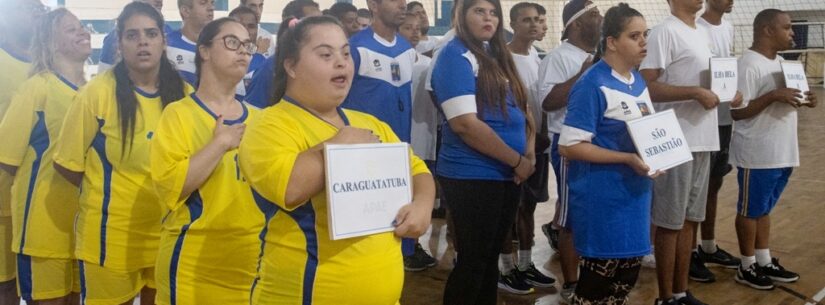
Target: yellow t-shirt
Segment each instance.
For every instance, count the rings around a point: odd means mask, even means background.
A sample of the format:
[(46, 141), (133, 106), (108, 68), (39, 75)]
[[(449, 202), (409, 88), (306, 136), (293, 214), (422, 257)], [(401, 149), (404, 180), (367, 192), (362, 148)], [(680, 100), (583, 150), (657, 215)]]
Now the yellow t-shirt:
[[(290, 175), (298, 154), (333, 137), (338, 130), (291, 101), (283, 100), (277, 104), (267, 108), (248, 126), (240, 148), (241, 169), (256, 192), (259, 200), (278, 207), (267, 226), (264, 250), (259, 273), (260, 279), (253, 294), (253, 304), (395, 304), (399, 300), (403, 284), (403, 265), (399, 239), (391, 232), (333, 241), (329, 238), (326, 191), (316, 194), (306, 203), (293, 210), (286, 209), (283, 204)], [(348, 125), (371, 130), (385, 143), (400, 142), (389, 126), (370, 115), (352, 110), (340, 110)], [(411, 176), (428, 173), (425, 163), (411, 153)]]
[[(99, 75), (81, 89), (75, 101), (68, 110), (61, 133), (56, 142), (54, 162), (69, 170), (84, 173), (79, 202), (79, 211), (76, 221), (76, 240), (75, 255), (79, 259), (120, 272), (128, 272), (154, 266), (158, 248), (162, 218), (169, 211), (159, 200), (150, 177), (149, 162), (149, 144), (162, 111), (162, 103), (159, 95), (134, 90), (139, 104), (135, 122), (133, 143), (123, 151), (120, 123), (115, 92), (116, 84), (114, 75), (111, 70)], [(185, 95), (193, 90), (185, 84)]]
[[(2, 67), (2, 72), (0, 72), (0, 119), (3, 118), (14, 94), (19, 86), (28, 79), (28, 74), (30, 67), (29, 59), (22, 56), (13, 54), (0, 47), (0, 67)], [(5, 216), (11, 216), (11, 207), (10, 200), (11, 188), (13, 177), (5, 171), (0, 170), (0, 217)], [(6, 134), (0, 134), (4, 138)]]
[(12, 248), (14, 252), (38, 257), (67, 259), (73, 257), (73, 227), (75, 215), (77, 211), (79, 190), (54, 169), (53, 164), (54, 141), (60, 132), (65, 114), (77, 92), (77, 87), (60, 76), (48, 72), (44, 72), (34, 76), (21, 85), (17, 94), (12, 101), (0, 126), (0, 132), (4, 137), (3, 144), (0, 148), (0, 163), (17, 167), (12, 188), (13, 241)]
[[(259, 235), (264, 226), (265, 216), (255, 203), (250, 186), (240, 172), (238, 164), (238, 150), (234, 149), (226, 152), (206, 181), (184, 200), (179, 200), (189, 168), (190, 159), (212, 140), (217, 117), (193, 94), (183, 99), (171, 104), (164, 110), (152, 141), (150, 158), (152, 177), (160, 199), (172, 211), (164, 220), (158, 264), (158, 303), (176, 303), (168, 300), (167, 290), (176, 289), (178, 298), (194, 298), (198, 294), (212, 294), (211, 302), (227, 304), (248, 301), (249, 290), (254, 280), (261, 243)], [(258, 110), (243, 105), (243, 116), (234, 120), (224, 120), (225, 125), (248, 123), (257, 116)], [(163, 271), (177, 270), (171, 280)]]

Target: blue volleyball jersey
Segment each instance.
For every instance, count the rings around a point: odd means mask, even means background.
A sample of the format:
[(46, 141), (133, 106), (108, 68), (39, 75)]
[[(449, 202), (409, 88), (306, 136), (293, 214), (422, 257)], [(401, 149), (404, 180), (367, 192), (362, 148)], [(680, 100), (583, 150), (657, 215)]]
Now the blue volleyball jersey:
[[(476, 58), (467, 48), (460, 39), (454, 39), (441, 50), (433, 68), (431, 83), (437, 104), (444, 114), (447, 120), (469, 113), (478, 113), (476, 101), (476, 83), (479, 66)], [(513, 179), (513, 170), (509, 165), (482, 154), (469, 146), (451, 129), (449, 124), (445, 121), (442, 127), (442, 144), (438, 155), (436, 171), (437, 175), (454, 179), (507, 181)], [(498, 107), (483, 107), (478, 117), (485, 123), (510, 147), (523, 155), (525, 151), (527, 138), (526, 131), (526, 117), (518, 106), (511, 91), (506, 94), (506, 118)]]
[(410, 142), (411, 138), (412, 102), (412, 79), (413, 69), (416, 59), (416, 52), (407, 41), (397, 34), (392, 42), (388, 42), (376, 34), (370, 27), (350, 37), (351, 52), (356, 71), (350, 92), (342, 105), (344, 108), (356, 110), (370, 114), (387, 123), (403, 142)]
[(196, 84), (197, 80), (195, 60), (197, 48), (196, 43), (183, 36), (181, 30), (177, 30), (167, 34), (167, 47), (166, 51), (167, 57), (172, 63), (186, 82), (190, 85), (196, 88)]
[[(601, 164), (569, 159), (567, 178), (571, 225), (575, 232), (574, 243), (579, 254), (585, 257), (598, 258), (626, 258), (642, 256), (650, 253), (649, 230), (652, 181), (649, 177), (636, 174), (632, 168), (624, 164)], [(637, 153), (625, 123), (652, 113), (653, 109), (645, 81), (635, 69), (629, 81), (617, 73), (602, 60), (592, 67), (579, 79), (571, 90), (567, 112), (560, 138), (560, 145), (570, 145), (571, 134), (579, 135), (580, 139), (605, 149), (630, 153)]]

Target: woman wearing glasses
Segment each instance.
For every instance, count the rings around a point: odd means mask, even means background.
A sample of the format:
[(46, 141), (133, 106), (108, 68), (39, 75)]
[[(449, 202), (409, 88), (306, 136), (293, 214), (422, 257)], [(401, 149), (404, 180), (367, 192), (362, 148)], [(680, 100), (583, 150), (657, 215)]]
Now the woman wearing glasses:
[(155, 284), (154, 268), (160, 239), (161, 221), (168, 210), (162, 206), (150, 180), (149, 161), (149, 146), (162, 110), (168, 104), (181, 99), (191, 91), (164, 56), (165, 38), (162, 31), (164, 24), (163, 17), (152, 7), (142, 2), (132, 2), (124, 8), (117, 21), (117, 29), (122, 60), (112, 69), (91, 80), (78, 94), (69, 108), (59, 136), (56, 140), (54, 159), (56, 169), (71, 182), (82, 187), (75, 229), (76, 239), (75, 254), (80, 261), (81, 291), (82, 304), (116, 305), (128, 303), (140, 292), (142, 305), (154, 304)]
[(261, 248), (259, 237), (265, 221), (264, 213), (256, 206), (251, 189), (239, 172), (237, 148), (245, 130), (246, 124), (258, 113), (235, 99), (235, 87), (245, 74), (256, 46), (243, 25), (233, 19), (222, 18), (209, 23), (201, 32), (197, 45), (195, 64), (200, 85), (197, 92), (165, 108), (154, 137), (150, 157), (152, 178), (161, 200), (171, 211), (164, 221), (156, 270), (158, 293), (154, 304), (244, 304), (249, 302), (249, 294), (255, 278), (257, 259)]

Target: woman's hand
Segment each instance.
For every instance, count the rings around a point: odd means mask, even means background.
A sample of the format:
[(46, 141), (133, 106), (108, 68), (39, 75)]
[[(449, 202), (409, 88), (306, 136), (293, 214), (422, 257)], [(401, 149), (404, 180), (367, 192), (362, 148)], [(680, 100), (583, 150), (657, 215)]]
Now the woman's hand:
[(431, 219), (431, 208), (432, 204), (417, 204), (414, 199), (413, 203), (404, 205), (399, 211), (395, 219), (394, 224), (396, 227), (394, 231), (396, 236), (404, 238), (417, 238), (424, 234), (430, 225)]
[(213, 132), (213, 141), (215, 141), (226, 151), (228, 151), (237, 148), (244, 133), (246, 125), (244, 124), (225, 125), (224, 122), (223, 116), (218, 116), (215, 128)]
[(532, 174), (535, 170), (534, 162), (527, 158), (523, 156), (519, 156), (519, 160), (515, 168), (513, 168), (514, 172), (514, 181), (516, 184), (520, 184), (528, 179)]
[(327, 143), (334, 144), (356, 144), (379, 143), (381, 142), (378, 136), (371, 131), (371, 130), (346, 126), (338, 130), (335, 136), (334, 136), (327, 141)]

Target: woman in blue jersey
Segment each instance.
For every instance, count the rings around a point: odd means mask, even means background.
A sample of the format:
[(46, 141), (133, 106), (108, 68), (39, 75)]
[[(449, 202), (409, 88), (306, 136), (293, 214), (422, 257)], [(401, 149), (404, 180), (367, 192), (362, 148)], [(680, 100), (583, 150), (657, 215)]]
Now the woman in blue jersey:
[(59, 136), (56, 140), (55, 165), (59, 172), (82, 189), (75, 226), (76, 241), (75, 254), (80, 261), (81, 295), (84, 304), (117, 305), (131, 302), (139, 293), (143, 305), (154, 304), (154, 267), (159, 244), (162, 219), (168, 209), (162, 204), (151, 182), (149, 166), (149, 147), (162, 110), (168, 104), (181, 99), (191, 90), (182, 80), (165, 56), (164, 20), (159, 12), (149, 5), (141, 2), (132, 2), (126, 6), (116, 22), (122, 60), (112, 69), (105, 72), (88, 82), (69, 108)]
[(559, 152), (569, 160), (568, 175), (570, 218), (576, 251), (583, 257), (579, 266), (580, 276), (572, 304), (626, 304), (628, 294), (635, 284), (641, 264), (641, 258), (650, 252), (649, 232), (652, 180), (648, 175), (649, 167), (642, 162), (627, 130), (626, 122), (648, 115), (653, 108), (644, 80), (635, 68), (646, 55), (647, 26), (643, 16), (624, 2), (607, 10), (602, 27), (602, 38), (599, 50), (602, 59), (586, 71), (572, 88), (566, 118), (559, 139)]
[(436, 101), (448, 121), (442, 129), (443, 135), (436, 170), (446, 202), (455, 223), (455, 246), (458, 251), (457, 263), (449, 277), (444, 291), (444, 304), (496, 304), (498, 273), (497, 263), (498, 253), (508, 230), (513, 224), (520, 194), (520, 183), (526, 180), (534, 171), (533, 126), (526, 104), (528, 92), (518, 76), (511, 54), (504, 43), (501, 5), (498, 0), (471, 0), (459, 2), (456, 8), (456, 36), (441, 49), (433, 69), (431, 83)]
[(425, 232), (429, 224), (435, 191), (434, 182), (423, 161), (411, 154), (409, 164), (386, 164), (386, 166), (410, 166), (412, 181), (412, 202), (400, 208), (395, 220), (395, 231), (337, 240), (330, 239), (323, 146), (327, 144), (386, 143), (401, 142), (387, 124), (370, 115), (340, 107), (352, 84), (354, 73), (349, 44), (341, 24), (331, 16), (304, 18), (278, 38), (273, 104), (263, 109), (247, 128), (240, 145), (239, 158), (242, 172), (255, 191), (255, 200), (263, 208), (272, 210), (266, 229), (257, 280), (253, 288), (250, 304), (261, 305), (333, 304), (384, 305), (399, 304), (404, 276), (400, 237), (416, 238)]

